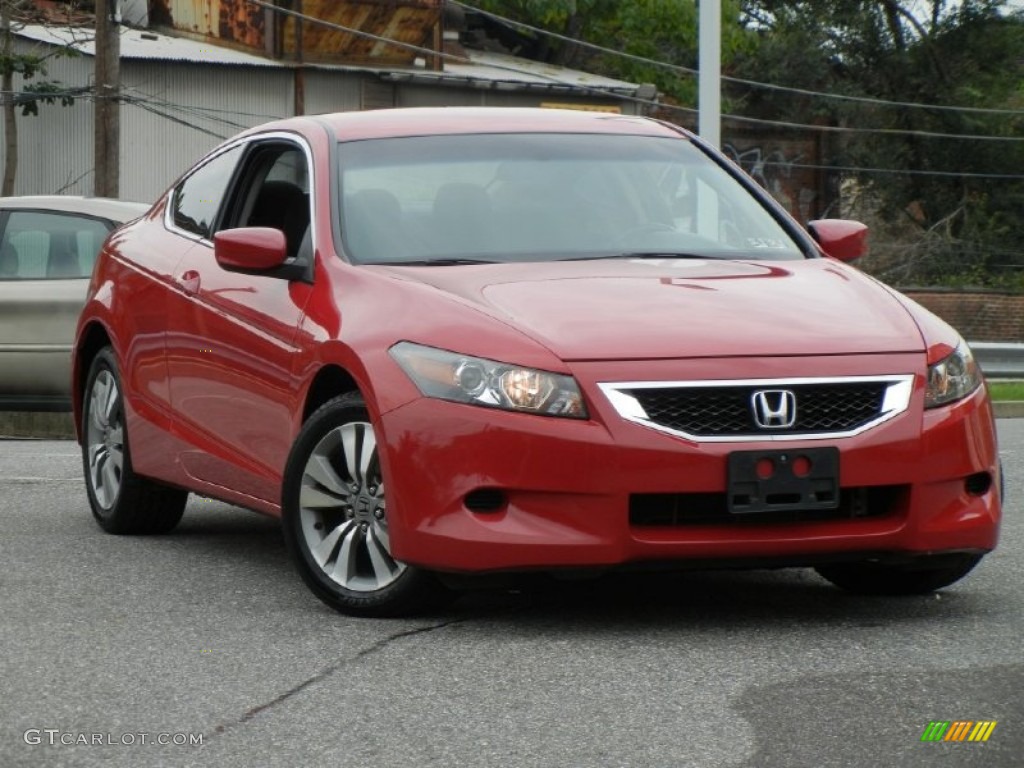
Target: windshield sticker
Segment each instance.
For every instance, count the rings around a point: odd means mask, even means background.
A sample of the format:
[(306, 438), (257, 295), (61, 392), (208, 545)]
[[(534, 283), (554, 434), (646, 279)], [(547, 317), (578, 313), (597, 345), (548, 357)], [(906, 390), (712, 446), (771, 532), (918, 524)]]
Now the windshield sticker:
[(753, 237), (749, 237), (745, 240), (750, 247), (761, 249), (771, 249), (775, 250), (780, 249), (785, 249), (786, 245), (781, 241), (773, 238)]

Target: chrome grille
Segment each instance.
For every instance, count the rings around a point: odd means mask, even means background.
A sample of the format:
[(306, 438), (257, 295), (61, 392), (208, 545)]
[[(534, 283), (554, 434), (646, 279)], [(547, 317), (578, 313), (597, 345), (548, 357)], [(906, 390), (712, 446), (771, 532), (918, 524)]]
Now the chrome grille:
[[(665, 431), (698, 440), (785, 439), (856, 434), (896, 415), (908, 408), (913, 376), (884, 376), (817, 379), (682, 382), (631, 382), (600, 385), (622, 417)], [(793, 412), (784, 426), (766, 425), (759, 421), (755, 400), (756, 392), (771, 392), (773, 407), (782, 405), (778, 392), (792, 393)]]

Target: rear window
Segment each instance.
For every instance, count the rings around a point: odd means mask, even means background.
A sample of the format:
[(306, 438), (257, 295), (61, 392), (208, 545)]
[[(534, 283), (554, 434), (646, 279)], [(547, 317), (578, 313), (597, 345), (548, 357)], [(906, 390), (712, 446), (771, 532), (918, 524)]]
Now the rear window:
[(8, 216), (0, 243), (0, 280), (28, 280), (85, 278), (90, 276), (99, 250), (111, 228), (107, 221), (71, 214), (30, 211), (12, 211)]

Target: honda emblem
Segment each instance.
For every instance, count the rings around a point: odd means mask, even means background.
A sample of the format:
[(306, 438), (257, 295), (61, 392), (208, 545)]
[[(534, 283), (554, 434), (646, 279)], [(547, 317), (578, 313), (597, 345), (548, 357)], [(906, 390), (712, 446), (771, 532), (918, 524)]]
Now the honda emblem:
[(751, 401), (754, 420), (758, 427), (764, 429), (782, 429), (791, 428), (795, 423), (797, 415), (796, 395), (792, 390), (760, 390), (753, 393)]

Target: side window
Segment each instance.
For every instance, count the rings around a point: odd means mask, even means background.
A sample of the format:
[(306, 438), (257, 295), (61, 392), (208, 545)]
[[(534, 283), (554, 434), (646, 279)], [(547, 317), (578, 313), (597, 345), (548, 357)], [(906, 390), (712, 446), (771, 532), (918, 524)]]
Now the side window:
[(176, 226), (184, 230), (206, 238), (212, 237), (213, 226), (236, 165), (241, 155), (242, 147), (238, 146), (216, 157), (198, 169), (178, 185), (174, 192), (173, 203), (173, 221)]
[(311, 255), (310, 224), (309, 171), (305, 153), (294, 144), (274, 142), (256, 146), (248, 157), (231, 212), (227, 216), (226, 225), (246, 227), (268, 227), (280, 230), (285, 234), (289, 258)]
[(102, 220), (77, 215), (32, 211), (13, 211), (9, 214), (0, 244), (0, 279), (39, 279), (84, 278), (90, 275), (98, 252), (111, 226)]

